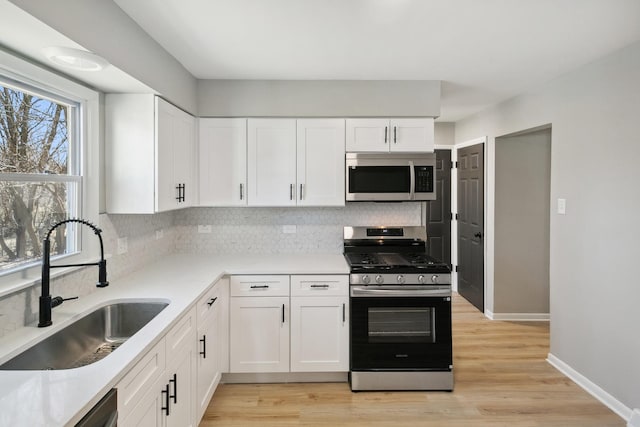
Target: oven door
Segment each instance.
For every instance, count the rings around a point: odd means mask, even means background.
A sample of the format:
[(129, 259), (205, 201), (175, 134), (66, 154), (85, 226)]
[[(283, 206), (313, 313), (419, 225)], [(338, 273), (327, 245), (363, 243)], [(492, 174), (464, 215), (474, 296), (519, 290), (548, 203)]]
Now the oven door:
[[(352, 286), (351, 311), (351, 370), (355, 371), (452, 370), (451, 306), (451, 296), (392, 296), (393, 291), (386, 291), (384, 296), (353, 296)], [(376, 287), (373, 291), (385, 291)]]

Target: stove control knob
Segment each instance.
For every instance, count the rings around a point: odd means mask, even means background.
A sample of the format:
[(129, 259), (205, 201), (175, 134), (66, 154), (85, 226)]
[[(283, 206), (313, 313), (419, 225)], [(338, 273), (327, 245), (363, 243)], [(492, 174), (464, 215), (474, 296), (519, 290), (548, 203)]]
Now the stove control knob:
[(380, 284), (384, 283), (384, 279), (383, 276), (379, 275), (378, 274), (375, 278), (376, 283)]
[(437, 275), (433, 275), (431, 278), (431, 282), (433, 283), (437, 283), (438, 281), (438, 277)]
[(424, 275), (420, 275), (419, 274), (418, 279), (419, 284), (424, 284), (425, 280), (425, 276)]
[(371, 280), (369, 275), (363, 275), (361, 279), (364, 284), (369, 284)]
[(404, 284), (406, 280), (404, 276), (405, 275), (398, 275), (397, 278), (397, 283), (400, 284)]

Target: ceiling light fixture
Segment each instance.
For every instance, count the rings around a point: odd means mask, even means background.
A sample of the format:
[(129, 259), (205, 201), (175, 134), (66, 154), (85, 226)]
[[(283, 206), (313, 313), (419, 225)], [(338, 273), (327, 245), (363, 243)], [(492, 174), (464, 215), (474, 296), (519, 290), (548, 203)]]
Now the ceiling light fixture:
[(90, 52), (73, 48), (55, 46), (44, 48), (43, 51), (44, 55), (52, 62), (60, 66), (80, 71), (100, 71), (110, 64), (103, 58)]

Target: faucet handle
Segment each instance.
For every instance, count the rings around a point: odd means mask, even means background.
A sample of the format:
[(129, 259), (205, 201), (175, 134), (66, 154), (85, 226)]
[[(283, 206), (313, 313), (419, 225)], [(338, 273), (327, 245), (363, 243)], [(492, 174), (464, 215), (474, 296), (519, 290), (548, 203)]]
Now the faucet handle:
[(52, 308), (56, 307), (60, 305), (65, 301), (78, 299), (79, 298), (78, 296), (66, 298), (62, 298), (61, 296), (56, 296), (51, 299), (51, 306)]

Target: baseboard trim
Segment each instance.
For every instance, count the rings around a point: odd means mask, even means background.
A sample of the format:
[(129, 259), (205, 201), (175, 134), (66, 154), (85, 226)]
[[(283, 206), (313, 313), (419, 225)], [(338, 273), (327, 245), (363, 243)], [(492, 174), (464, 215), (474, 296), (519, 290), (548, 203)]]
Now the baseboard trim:
[(628, 427), (637, 427), (632, 424), (632, 410), (596, 384), (594, 383), (557, 357), (549, 353), (546, 361), (558, 370), (618, 415), (629, 423)]
[(348, 382), (348, 372), (320, 372), (316, 373), (225, 373), (222, 377), (222, 382), (227, 384), (236, 383), (287, 383), (310, 382)]
[(492, 320), (503, 321), (541, 321), (548, 322), (550, 319), (550, 313), (494, 313), (488, 310), (485, 310), (485, 315), (488, 319)]

